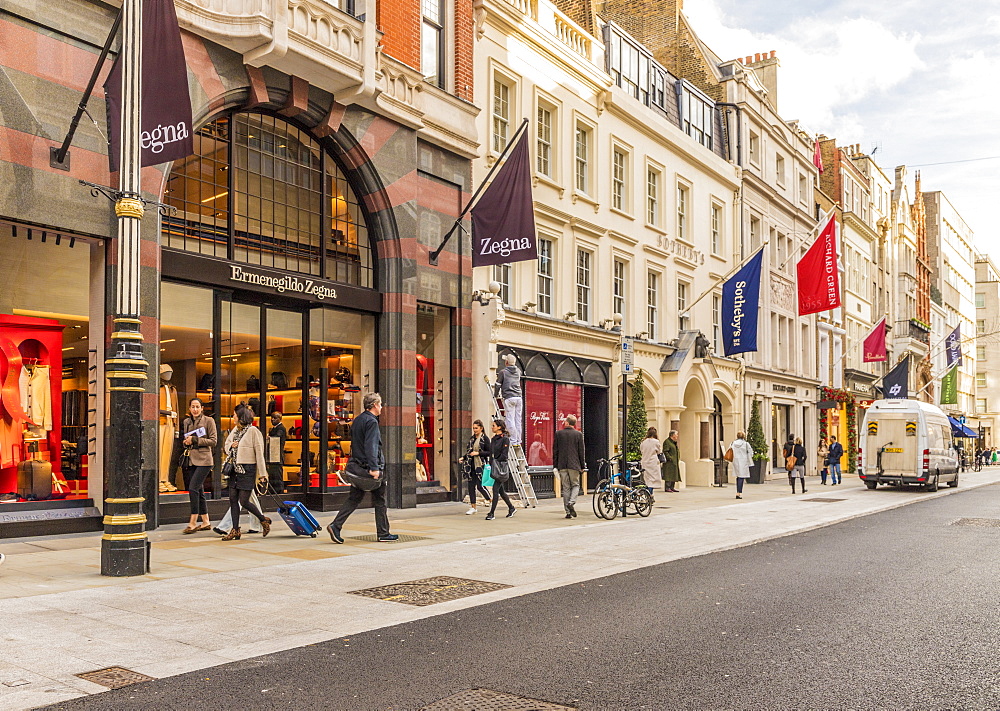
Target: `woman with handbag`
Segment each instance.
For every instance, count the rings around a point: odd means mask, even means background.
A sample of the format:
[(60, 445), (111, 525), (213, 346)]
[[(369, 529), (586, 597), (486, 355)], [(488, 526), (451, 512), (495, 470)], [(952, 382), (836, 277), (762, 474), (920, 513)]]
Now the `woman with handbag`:
[(515, 514), (516, 510), (504, 488), (506, 483), (510, 476), (509, 459), (510, 438), (503, 420), (499, 419), (494, 419), (492, 427), (493, 436), (491, 440), (489, 453), (494, 481), (492, 488), (493, 497), (490, 510), (485, 520), (495, 520), (495, 510), (500, 499), (506, 503), (509, 509), (506, 517), (511, 517)]
[(267, 480), (267, 473), (264, 453), (265, 449), (263, 436), (258, 428), (253, 425), (254, 413), (250, 407), (241, 404), (236, 407), (233, 417), (236, 425), (230, 432), (225, 445), (226, 457), (223, 472), (229, 479), (230, 506), (231, 516), (234, 526), (221, 540), (238, 540), (242, 537), (239, 525), (239, 518), (241, 507), (246, 509), (260, 521), (263, 538), (270, 533), (271, 519), (264, 516), (250, 500), (251, 493), (255, 490), (255, 483), (258, 478)]
[(459, 461), (464, 465), (468, 484), (470, 508), (465, 514), (470, 515), (477, 513), (476, 502), (477, 490), (481, 493), (487, 503), (491, 503), (491, 496), (482, 483), (483, 466), (489, 457), (490, 447), (490, 439), (485, 435), (484, 426), (481, 420), (477, 419), (472, 424), (472, 435), (467, 446), (467, 453)]
[[(182, 457), (182, 464), (188, 484), (190, 503), (190, 522), (182, 533), (187, 534), (211, 529), (204, 489), (205, 480), (212, 470), (214, 463), (213, 451), (218, 442), (217, 427), (213, 418), (205, 415), (202, 401), (196, 397), (189, 401), (189, 415), (183, 420), (181, 432), (182, 442), (185, 448)], [(200, 516), (202, 521), (201, 525), (197, 524)]]
[(663, 480), (661, 472), (661, 465), (667, 461), (655, 427), (648, 427), (646, 438), (640, 443), (640, 464), (643, 474), (643, 481), (653, 492), (657, 491), (659, 486), (663, 484)]
[(802, 485), (802, 493), (806, 493), (805, 476), (806, 453), (801, 438), (794, 438), (794, 443), (791, 448), (791, 452), (786, 461), (786, 467), (793, 494), (795, 493), (795, 483), (796, 479), (801, 479)]

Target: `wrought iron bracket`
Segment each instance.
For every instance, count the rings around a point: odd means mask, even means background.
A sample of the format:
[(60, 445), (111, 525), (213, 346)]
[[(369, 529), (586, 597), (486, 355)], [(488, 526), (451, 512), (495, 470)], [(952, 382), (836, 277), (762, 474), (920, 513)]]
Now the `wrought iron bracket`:
[(113, 203), (117, 203), (120, 199), (127, 198), (137, 200), (142, 203), (143, 207), (155, 206), (161, 216), (176, 214), (178, 208), (158, 201), (144, 199), (141, 195), (131, 192), (115, 190), (109, 187), (83, 180), (79, 180), (79, 183), (90, 188), (91, 195), (95, 197), (104, 196)]

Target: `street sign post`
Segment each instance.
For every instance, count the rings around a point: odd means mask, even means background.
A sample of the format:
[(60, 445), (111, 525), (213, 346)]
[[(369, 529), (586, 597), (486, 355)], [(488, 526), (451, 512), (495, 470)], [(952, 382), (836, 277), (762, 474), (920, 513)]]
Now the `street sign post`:
[(622, 364), (624, 373), (629, 374), (633, 373), (634, 363), (634, 339), (627, 337), (622, 340), (621, 347)]

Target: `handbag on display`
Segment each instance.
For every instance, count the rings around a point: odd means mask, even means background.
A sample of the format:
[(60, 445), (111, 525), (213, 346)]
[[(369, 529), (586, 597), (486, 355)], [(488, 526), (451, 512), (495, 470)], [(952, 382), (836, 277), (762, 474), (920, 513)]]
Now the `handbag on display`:
[(199, 382), (198, 390), (205, 392), (210, 391), (214, 389), (214, 375), (211, 373), (205, 373), (201, 378)]
[(246, 388), (248, 392), (260, 392), (260, 382), (258, 376), (253, 375), (248, 378), (246, 384)]
[(732, 462), (734, 458), (734, 453), (732, 447), (727, 449), (724, 455), (724, 459), (728, 462)]
[(271, 380), (271, 385), (280, 390), (284, 389), (288, 389), (288, 378), (284, 372), (277, 371), (270, 374)]

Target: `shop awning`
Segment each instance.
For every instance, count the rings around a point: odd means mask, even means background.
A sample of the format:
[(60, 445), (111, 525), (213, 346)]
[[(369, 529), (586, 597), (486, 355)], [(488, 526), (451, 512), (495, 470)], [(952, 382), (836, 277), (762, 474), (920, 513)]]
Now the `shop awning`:
[(970, 438), (977, 438), (979, 437), (978, 433), (965, 425), (958, 420), (950, 416), (948, 417), (952, 430), (953, 437)]

